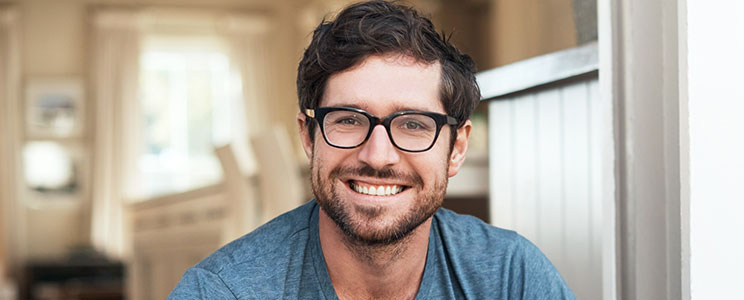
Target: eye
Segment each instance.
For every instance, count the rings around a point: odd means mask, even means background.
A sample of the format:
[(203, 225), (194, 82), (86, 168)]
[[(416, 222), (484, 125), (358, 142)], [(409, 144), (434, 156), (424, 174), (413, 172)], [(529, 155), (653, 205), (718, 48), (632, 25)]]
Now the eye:
[(408, 120), (407, 122), (403, 123), (403, 124), (402, 128), (408, 130), (420, 130), (425, 128), (425, 126), (419, 122), (418, 122), (414, 120)]
[(409, 114), (400, 116), (394, 119), (392, 124), (395, 129), (398, 130), (409, 133), (409, 134), (416, 133), (431, 132), (429, 131), (435, 130), (436, 125), (434, 120), (429, 117), (424, 115), (414, 114)]
[(347, 119), (340, 119), (336, 121), (336, 124), (343, 125), (357, 125), (359, 122), (357, 120), (349, 118), (345, 118)]
[(416, 118), (408, 118), (401, 121), (397, 127), (403, 130), (410, 132), (425, 132), (431, 130), (432, 126), (425, 122)]
[(361, 121), (359, 116), (357, 115), (350, 115), (352, 116), (341, 117), (337, 119), (336, 119), (332, 122), (337, 125), (350, 126), (358, 126), (362, 125), (362, 121)]

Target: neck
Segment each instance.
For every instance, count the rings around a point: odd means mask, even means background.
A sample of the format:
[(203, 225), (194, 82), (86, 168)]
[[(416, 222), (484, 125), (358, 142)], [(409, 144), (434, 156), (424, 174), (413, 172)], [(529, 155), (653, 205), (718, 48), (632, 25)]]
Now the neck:
[(369, 245), (352, 239), (342, 232), (340, 228), (320, 209), (319, 222), (319, 233), (321, 245), (331, 281), (340, 299), (413, 299), (418, 291), (426, 261), (431, 217), (402, 239), (390, 245)]

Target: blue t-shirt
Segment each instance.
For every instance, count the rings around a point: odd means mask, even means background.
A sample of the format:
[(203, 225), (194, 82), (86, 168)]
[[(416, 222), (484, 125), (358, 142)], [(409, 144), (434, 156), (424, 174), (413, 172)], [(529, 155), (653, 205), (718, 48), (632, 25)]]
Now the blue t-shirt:
[[(167, 299), (338, 299), (331, 282), (321, 248), (318, 230), (318, 205), (314, 200), (270, 221), (252, 232), (224, 246), (187, 271)], [(440, 209), (434, 214), (430, 234), (425, 269), (416, 299), (575, 299), (573, 293), (548, 259), (531, 243), (516, 233), (491, 226), (474, 217), (459, 215), (447, 209)]]

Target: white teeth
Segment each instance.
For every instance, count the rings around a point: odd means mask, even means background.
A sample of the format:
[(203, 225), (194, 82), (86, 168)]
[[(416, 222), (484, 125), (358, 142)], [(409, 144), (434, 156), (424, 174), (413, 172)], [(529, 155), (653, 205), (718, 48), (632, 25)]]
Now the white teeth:
[(358, 193), (369, 195), (383, 196), (387, 196), (394, 195), (402, 191), (404, 188), (397, 185), (387, 186), (369, 186), (371, 187), (356, 185), (358, 184), (352, 184), (354, 190)]
[(377, 195), (380, 196), (384, 196), (385, 194), (385, 187), (381, 186), (380, 185), (377, 189)]

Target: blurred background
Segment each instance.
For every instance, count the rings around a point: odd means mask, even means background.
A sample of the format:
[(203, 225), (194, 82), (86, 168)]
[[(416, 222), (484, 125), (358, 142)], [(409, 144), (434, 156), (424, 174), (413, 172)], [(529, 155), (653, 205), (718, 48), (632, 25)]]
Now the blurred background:
[[(295, 79), (296, 67), (314, 28), (353, 0), (0, 0), (0, 299), (164, 299), (186, 269), (227, 242), (310, 199), (307, 162), (297, 140)], [(710, 190), (722, 201), (730, 201), (737, 172), (730, 181), (702, 181), (744, 150), (731, 131), (742, 123), (730, 112), (741, 111), (741, 92), (720, 87), (724, 81), (705, 81), (727, 73), (706, 67), (742, 63), (736, 47), (720, 53), (716, 45), (742, 36), (732, 34), (742, 23), (730, 22), (744, 8), (727, 2), (711, 8), (697, 1), (593, 0), (414, 0), (406, 2), (430, 17), (439, 30), (451, 35), (453, 43), (476, 60), (484, 100), (474, 113), (469, 155), (460, 173), (450, 180), (445, 207), (523, 234), (540, 247), (560, 271), (580, 299), (677, 299), (690, 296), (690, 244), (708, 254), (704, 238), (696, 243), (695, 228), (711, 231), (744, 225), (732, 220), (720, 227), (690, 227), (692, 221), (717, 219), (731, 202), (697, 202), (714, 213), (696, 215), (689, 209)], [(705, 108), (706, 91), (720, 96), (715, 110)], [(721, 291), (712, 280), (697, 291)], [(725, 57), (726, 63), (710, 64), (700, 58)], [(726, 253), (735, 253), (742, 244), (733, 244)], [(699, 254), (700, 266), (711, 256)]]
[[(295, 121), (297, 106), (295, 87), (296, 66), (315, 26), (353, 1), (171, 0), (118, 1), (114, 0), (22, 0), (0, 2), (2, 51), (8, 95), (4, 108), (13, 118), (3, 136), (3, 172), (3, 246), (0, 253), (0, 264), (5, 281), (14, 283), (15, 294), (22, 299), (150, 299), (163, 299), (185, 270), (216, 248), (313, 197), (308, 189), (307, 162), (299, 146)], [(473, 56), (480, 71), (572, 47), (596, 39), (596, 24), (589, 24), (590, 37), (581, 37), (576, 25), (577, 9), (589, 12), (590, 22), (596, 22), (596, 5), (591, 1), (425, 0), (408, 3), (432, 18), (438, 29), (447, 33), (462, 51)], [(451, 181), (446, 207), (489, 221), (488, 188), (488, 109), (484, 102), (473, 117), (474, 127), (468, 161), (461, 175)]]

